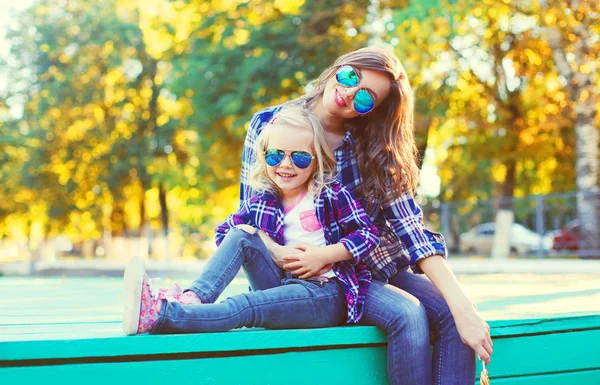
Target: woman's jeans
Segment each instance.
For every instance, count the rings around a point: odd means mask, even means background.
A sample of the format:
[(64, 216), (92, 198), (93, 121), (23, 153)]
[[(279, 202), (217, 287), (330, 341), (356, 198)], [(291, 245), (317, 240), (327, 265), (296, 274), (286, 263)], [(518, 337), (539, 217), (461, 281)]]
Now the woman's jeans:
[[(175, 301), (163, 302), (157, 323), (151, 332), (156, 334), (175, 333), (218, 332), (243, 327), (262, 327), (272, 329), (329, 327), (339, 325), (345, 321), (347, 314), (344, 292), (337, 278), (326, 281), (284, 278), (282, 271), (274, 264), (267, 249), (258, 234), (249, 234), (242, 230), (232, 229), (228, 234), (199, 277), (193, 283), (190, 289), (202, 299), (203, 305), (183, 305)], [(261, 283), (257, 291), (236, 295), (216, 304), (214, 302), (236, 275), (242, 265), (251, 279), (251, 284), (255, 284), (258, 279)]]
[[(401, 369), (394, 374), (388, 369), (389, 376), (398, 376), (401, 380), (397, 381), (390, 379), (391, 384), (403, 384), (418, 383), (411, 379), (407, 379), (401, 370), (418, 371), (412, 365), (419, 365), (418, 359), (423, 353), (423, 342), (427, 343), (427, 354), (421, 363), (422, 369), (428, 372), (423, 374), (423, 378), (429, 378), (428, 384), (453, 385), (473, 384), (475, 380), (475, 352), (462, 341), (447, 303), (433, 284), (426, 277), (401, 270), (388, 281), (401, 294), (395, 296), (393, 306), (378, 299), (369, 307), (369, 296), (366, 301), (371, 313), (383, 312), (387, 309), (397, 314), (399, 306), (403, 308), (403, 316), (411, 319), (412, 324), (407, 327), (407, 331), (402, 333), (402, 338), (393, 344), (402, 346), (400, 351), (405, 352), (405, 344), (413, 345), (418, 352), (416, 357), (413, 353), (410, 359), (400, 363)], [(432, 363), (429, 357), (429, 342), (427, 333), (422, 330), (428, 323), (433, 343), (433, 358)], [(416, 336), (417, 332), (426, 337), (426, 341)], [(388, 367), (396, 369), (388, 360)], [(398, 332), (391, 329), (388, 334)], [(422, 318), (425, 312), (426, 319)], [(402, 299), (398, 300), (401, 295)]]

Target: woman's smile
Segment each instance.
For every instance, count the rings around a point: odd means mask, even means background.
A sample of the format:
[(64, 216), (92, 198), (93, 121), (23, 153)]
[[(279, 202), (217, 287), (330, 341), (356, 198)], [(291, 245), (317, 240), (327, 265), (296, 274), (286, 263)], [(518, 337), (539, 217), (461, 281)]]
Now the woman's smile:
[(347, 107), (347, 104), (341, 95), (337, 88), (335, 90), (334, 96), (334, 100), (337, 105), (341, 107)]

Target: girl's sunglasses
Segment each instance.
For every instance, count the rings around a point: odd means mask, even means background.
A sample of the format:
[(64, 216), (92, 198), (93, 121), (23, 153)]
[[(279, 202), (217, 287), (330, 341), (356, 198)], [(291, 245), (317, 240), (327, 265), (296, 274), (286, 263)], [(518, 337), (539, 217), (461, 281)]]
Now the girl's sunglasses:
[[(354, 68), (348, 65), (340, 67), (336, 73), (336, 79), (339, 84), (345, 87), (356, 87), (360, 82), (360, 78)], [(375, 101), (371, 94), (362, 87), (356, 94), (354, 98), (354, 109), (360, 114), (365, 114), (371, 111), (374, 107)]]
[(286, 155), (289, 155), (292, 162), (297, 168), (304, 169), (309, 167), (312, 161), (315, 157), (309, 153), (304, 151), (287, 151), (276, 149), (267, 149), (264, 153), (266, 162), (268, 165), (273, 167), (279, 165), (284, 159)]

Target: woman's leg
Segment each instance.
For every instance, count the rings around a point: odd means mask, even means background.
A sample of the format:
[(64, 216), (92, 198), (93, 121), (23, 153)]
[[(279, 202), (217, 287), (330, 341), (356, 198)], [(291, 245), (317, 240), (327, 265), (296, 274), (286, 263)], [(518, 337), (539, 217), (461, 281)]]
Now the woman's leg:
[(209, 260), (202, 273), (192, 284), (188, 290), (192, 291), (206, 304), (214, 303), (226, 287), (235, 277), (243, 265), (246, 272), (250, 271), (249, 278), (251, 284), (255, 281), (260, 281), (273, 287), (281, 285), (282, 272), (271, 260), (270, 254), (258, 234), (250, 234), (242, 230), (233, 228), (227, 235), (215, 253)]
[(398, 273), (390, 279), (389, 283), (413, 295), (422, 303), (425, 308), (434, 341), (433, 364), (433, 384), (437, 385), (466, 384), (473, 384), (475, 380), (475, 353), (471, 348), (463, 343), (456, 327), (454, 320), (447, 303), (433, 284), (427, 278), (408, 272), (404, 271)]
[(430, 385), (432, 376), (431, 371), (431, 361), (428, 324), (424, 308), (415, 297), (390, 285), (385, 284), (379, 281), (373, 281), (367, 293), (364, 312), (361, 324), (374, 325), (383, 330), (388, 335), (388, 377), (391, 385)]
[(181, 333), (217, 332), (243, 327), (262, 327), (272, 329), (329, 327), (342, 324), (346, 318), (347, 309), (343, 290), (340, 283), (335, 279), (325, 282), (306, 281), (295, 279), (284, 279), (282, 286), (269, 289), (236, 295), (217, 304), (183, 305), (177, 302), (163, 301), (158, 319), (151, 333), (158, 334)]

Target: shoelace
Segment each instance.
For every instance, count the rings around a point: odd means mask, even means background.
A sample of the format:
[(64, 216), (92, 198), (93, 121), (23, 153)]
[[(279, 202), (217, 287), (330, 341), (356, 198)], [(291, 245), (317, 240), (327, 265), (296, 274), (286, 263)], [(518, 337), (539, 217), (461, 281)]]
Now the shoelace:
[(179, 301), (179, 299), (182, 294), (182, 290), (180, 286), (174, 283), (170, 288), (158, 288), (158, 285), (162, 278), (153, 278), (147, 280), (148, 287), (150, 294), (152, 298), (155, 303), (153, 306), (156, 312), (160, 312), (161, 300), (165, 299), (169, 301)]
[(167, 288), (157, 288), (158, 284), (161, 280), (161, 278), (153, 278), (148, 280), (149, 289), (153, 299), (158, 300), (164, 299), (171, 300), (178, 300), (182, 294), (182, 289), (178, 284), (174, 283), (171, 287)]

